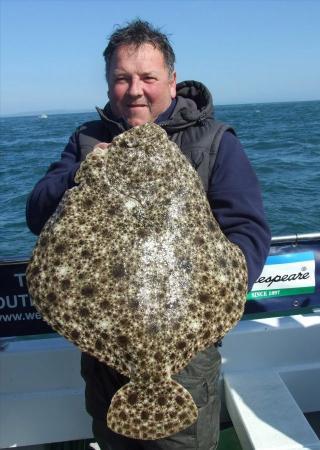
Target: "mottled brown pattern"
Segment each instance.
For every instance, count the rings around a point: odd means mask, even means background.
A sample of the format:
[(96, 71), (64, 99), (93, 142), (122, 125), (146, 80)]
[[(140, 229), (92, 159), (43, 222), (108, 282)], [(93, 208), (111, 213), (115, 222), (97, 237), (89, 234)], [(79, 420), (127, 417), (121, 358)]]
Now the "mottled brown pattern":
[(247, 277), (244, 257), (239, 248), (227, 240), (213, 217), (197, 174), (177, 146), (168, 139), (166, 133), (157, 125), (148, 124), (132, 129), (115, 138), (107, 150), (97, 149), (88, 155), (76, 175), (77, 186), (66, 192), (56, 211), (46, 224), (35, 248), (27, 272), (28, 285), (36, 307), (53, 328), (87, 352), (131, 378), (130, 382), (115, 394), (108, 412), (108, 425), (115, 431), (130, 437), (142, 439), (157, 439), (177, 432), (193, 423), (197, 417), (197, 409), (189, 393), (172, 379), (171, 375), (181, 370), (195, 354), (216, 341), (235, 325), (242, 315), (246, 294)]

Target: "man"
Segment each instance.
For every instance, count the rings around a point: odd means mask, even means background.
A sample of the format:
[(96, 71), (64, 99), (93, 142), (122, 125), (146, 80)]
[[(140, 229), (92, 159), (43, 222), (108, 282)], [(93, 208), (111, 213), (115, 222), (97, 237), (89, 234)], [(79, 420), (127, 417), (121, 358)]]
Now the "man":
[[(32, 232), (39, 234), (44, 224), (54, 211), (65, 191), (74, 186), (74, 176), (85, 156), (98, 144), (106, 149), (113, 138), (127, 129), (148, 122), (155, 122), (165, 129), (170, 139), (176, 142), (198, 172), (206, 191), (213, 213), (225, 235), (242, 249), (247, 261), (249, 281), (249, 289), (260, 273), (269, 249), (270, 233), (264, 215), (259, 186), (255, 175), (232, 128), (214, 122), (211, 96), (205, 86), (198, 82), (188, 81), (177, 84), (174, 68), (175, 56), (167, 37), (146, 22), (136, 20), (114, 32), (104, 53), (109, 101), (103, 110), (99, 110), (100, 120), (89, 122), (79, 127), (71, 137), (62, 154), (61, 160), (51, 165), (45, 177), (39, 181), (28, 198), (27, 207), (27, 222)], [(216, 344), (197, 354), (184, 370), (175, 376), (191, 393), (198, 407), (198, 421), (187, 429), (168, 438), (152, 442), (131, 440), (112, 432), (107, 428), (105, 418), (112, 396), (126, 381), (125, 377), (86, 354), (82, 354), (82, 374), (86, 383), (86, 407), (93, 420), (93, 432), (102, 450), (149, 449), (215, 449), (218, 441), (220, 403), (218, 393), (220, 357)]]

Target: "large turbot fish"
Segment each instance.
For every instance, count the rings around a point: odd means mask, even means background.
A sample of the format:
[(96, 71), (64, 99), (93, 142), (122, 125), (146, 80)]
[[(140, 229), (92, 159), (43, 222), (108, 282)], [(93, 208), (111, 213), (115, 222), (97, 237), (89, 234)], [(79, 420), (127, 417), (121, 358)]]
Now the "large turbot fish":
[(47, 222), (39, 238), (27, 271), (27, 281), (35, 306), (52, 327), (84, 351), (129, 377), (130, 381), (114, 395), (107, 416), (108, 426), (116, 432), (132, 438), (153, 440), (173, 434), (192, 424), (197, 418), (197, 409), (190, 393), (170, 377), (185, 367), (194, 355), (220, 339), (241, 318), (246, 297), (247, 276), (245, 260), (241, 250), (224, 236), (213, 216), (199, 177), (191, 165), (176, 145), (169, 140), (165, 131), (155, 124), (146, 124), (134, 128), (116, 137), (107, 149), (96, 149), (87, 156), (76, 175), (77, 186), (67, 191), (54, 214)]

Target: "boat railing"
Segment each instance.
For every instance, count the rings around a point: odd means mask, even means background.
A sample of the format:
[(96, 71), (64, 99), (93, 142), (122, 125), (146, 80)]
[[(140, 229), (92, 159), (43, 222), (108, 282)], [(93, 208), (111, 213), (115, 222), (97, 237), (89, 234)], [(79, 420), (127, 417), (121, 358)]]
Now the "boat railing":
[(272, 237), (271, 244), (288, 243), (297, 244), (298, 242), (307, 241), (311, 241), (320, 240), (320, 232), (312, 232), (314, 233), (294, 234), (286, 235), (282, 236), (278, 236)]

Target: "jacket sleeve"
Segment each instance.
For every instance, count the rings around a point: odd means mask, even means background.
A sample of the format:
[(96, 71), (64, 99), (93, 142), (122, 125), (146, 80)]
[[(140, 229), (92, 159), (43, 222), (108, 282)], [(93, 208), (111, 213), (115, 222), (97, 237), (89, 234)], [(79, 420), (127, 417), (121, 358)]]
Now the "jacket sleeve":
[(60, 161), (51, 164), (45, 176), (37, 183), (27, 199), (26, 210), (26, 217), (27, 225), (33, 233), (39, 235), (46, 222), (55, 210), (59, 203), (65, 191), (75, 185), (74, 178), (76, 172), (80, 166), (78, 146), (76, 140), (76, 133), (71, 136), (62, 154)]
[(265, 217), (259, 183), (256, 175), (238, 139), (231, 132), (224, 132), (209, 184), (208, 197), (213, 213), (221, 228), (230, 241), (238, 245), (244, 253), (248, 269), (248, 289), (250, 290), (253, 284), (260, 274), (262, 270), (269, 251), (271, 234)]

